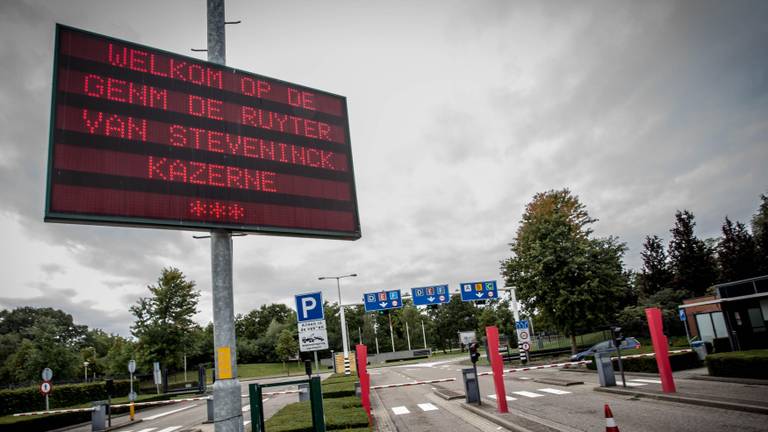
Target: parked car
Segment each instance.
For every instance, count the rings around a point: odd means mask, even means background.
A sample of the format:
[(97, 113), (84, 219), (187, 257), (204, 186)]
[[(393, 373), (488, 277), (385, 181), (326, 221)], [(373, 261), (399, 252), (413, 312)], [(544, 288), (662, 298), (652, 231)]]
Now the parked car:
[[(614, 345), (613, 340), (607, 340), (598, 343), (586, 350), (578, 353), (571, 356), (571, 361), (579, 361), (584, 359), (585, 357), (593, 355), (598, 352), (616, 352), (616, 348)], [(621, 344), (621, 349), (624, 350), (640, 348), (641, 344), (635, 337), (626, 337)]]

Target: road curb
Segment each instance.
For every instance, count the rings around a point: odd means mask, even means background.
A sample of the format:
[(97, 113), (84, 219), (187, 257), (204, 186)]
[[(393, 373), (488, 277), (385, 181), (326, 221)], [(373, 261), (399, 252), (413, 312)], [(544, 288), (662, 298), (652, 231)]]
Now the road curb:
[(532, 432), (531, 430), (507, 421), (496, 416), (486, 412), (480, 408), (474, 406), (463, 402), (459, 404), (463, 407), (463, 408), (500, 426), (514, 432)]
[(763, 385), (768, 386), (768, 380), (762, 379), (755, 379), (732, 377), (723, 377), (704, 375), (692, 375), (685, 378), (688, 379), (706, 381), (723, 382), (736, 384), (757, 385)]
[(724, 409), (762, 414), (768, 414), (768, 406), (751, 405), (742, 403), (731, 402), (674, 395), (627, 390), (618, 388), (594, 387), (594, 391), (654, 399), (658, 400), (681, 403), (692, 405), (704, 406)]
[(374, 426), (373, 430), (381, 432), (397, 432), (398, 430), (395, 424), (389, 415), (388, 410), (384, 406), (376, 391), (371, 391), (370, 396), (372, 404), (372, 416), (374, 420)]

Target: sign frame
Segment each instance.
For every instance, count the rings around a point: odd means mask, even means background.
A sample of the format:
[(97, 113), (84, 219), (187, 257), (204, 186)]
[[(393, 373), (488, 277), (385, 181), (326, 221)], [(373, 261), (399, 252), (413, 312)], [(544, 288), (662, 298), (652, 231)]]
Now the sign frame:
[[(459, 284), (461, 300), (467, 302), (494, 300), (498, 299), (498, 286), (496, 280), (487, 280), (483, 281), (463, 282)], [(482, 284), (482, 290), (478, 291), (476, 288), (478, 284)], [(466, 291), (466, 286), (471, 286), (470, 291)], [(478, 297), (477, 294), (479, 291), (483, 294)], [(488, 288), (491, 283), (492, 289)]]
[[(308, 320), (297, 322), (298, 332), (299, 352), (309, 352), (320, 351), (328, 349), (329, 347), (326, 322), (323, 318), (322, 320)], [(316, 338), (323, 334), (322, 341), (312, 341), (304, 342), (302, 333), (305, 333), (304, 337), (309, 336)], [(314, 325), (317, 328), (306, 328)]]
[[(451, 296), (450, 289), (448, 284), (443, 284), (441, 285), (437, 285), (411, 288), (411, 297), (414, 306), (425, 306), (445, 304), (450, 302)], [(432, 294), (427, 294), (430, 289), (436, 291)], [(417, 295), (419, 290), (424, 290), (422, 294)], [(429, 301), (429, 297), (433, 297), (436, 301), (433, 300)], [(428, 300), (427, 302), (423, 302), (423, 300)], [(440, 293), (441, 289), (443, 293)]]
[[(326, 91), (239, 69), (154, 47), (62, 24), (56, 22), (54, 33), (55, 37), (53, 54), (51, 104), (49, 123), (48, 161), (46, 165), (46, 191), (44, 209), (44, 222), (51, 222), (90, 225), (197, 231), (208, 231), (219, 229), (235, 232), (280, 236), (350, 240), (361, 239), (361, 230), (360, 217), (349, 124), (349, 117), (346, 97)], [(54, 155), (57, 102), (57, 92), (59, 77), (59, 57), (61, 50), (61, 31), (71, 31), (101, 40), (113, 41), (130, 47), (185, 60), (195, 64), (204, 64), (214, 69), (236, 72), (278, 83), (297, 90), (305, 90), (341, 99), (340, 117), (344, 119), (345, 128), (344, 136), (348, 151), (346, 155), (349, 174), (349, 201), (352, 207), (353, 229), (349, 231), (337, 231), (321, 229), (264, 225), (242, 225), (209, 221), (158, 219), (142, 217), (91, 214), (68, 212), (57, 212), (51, 210), (54, 163)], [(289, 208), (301, 208), (292, 204)]]
[[(321, 291), (316, 291), (318, 292), (304, 293), (295, 295), (295, 301), (297, 317), (297, 322), (302, 322), (320, 320), (324, 320), (324, 311), (322, 293)], [(315, 307), (312, 308), (312, 310), (319, 309), (320, 315), (319, 317), (313, 315), (311, 316), (307, 315), (307, 318), (302, 318), (301, 315), (302, 312), (308, 312), (304, 308), (304, 306), (300, 306), (300, 299), (307, 298), (319, 298), (319, 300), (315, 300), (316, 302)]]
[[(363, 300), (365, 313), (383, 311), (395, 309), (401, 309), (403, 306), (402, 295), (401, 290), (398, 289), (394, 290), (388, 290), (364, 293), (362, 297)], [(371, 298), (368, 296), (376, 296), (376, 301), (367, 301)], [(391, 297), (391, 293), (396, 293), (397, 293), (396, 299)], [(380, 299), (381, 294), (385, 294), (386, 299)], [(380, 304), (385, 302), (387, 303), (384, 307)]]

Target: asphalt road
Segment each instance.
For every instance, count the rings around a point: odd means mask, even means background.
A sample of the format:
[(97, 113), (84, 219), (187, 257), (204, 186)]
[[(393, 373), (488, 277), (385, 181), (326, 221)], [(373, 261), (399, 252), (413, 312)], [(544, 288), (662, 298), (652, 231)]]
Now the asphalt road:
[[(505, 375), (505, 384), (510, 412), (517, 412), (552, 422), (565, 430), (595, 431), (605, 427), (604, 404), (610, 405), (617, 423), (623, 432), (662, 431), (720, 432), (734, 430), (741, 432), (767, 430), (768, 416), (757, 414), (609, 394), (593, 391), (598, 384), (596, 374), (545, 369)], [(418, 404), (429, 401), (432, 390), (431, 385), (375, 390), (398, 429), (406, 431), (437, 430), (442, 432), (472, 430), (465, 419), (457, 418), (457, 413), (463, 411), (458, 402), (452, 400), (448, 409), (425, 411)], [(371, 376), (372, 385), (455, 377), (456, 381), (438, 384), (443, 387), (464, 393), (460, 369), (466, 367), (453, 363), (428, 364), (371, 369), (376, 374)], [(679, 391), (702, 394), (718, 394), (733, 398), (768, 402), (768, 386), (762, 386), (700, 381), (676, 378)], [(627, 374), (630, 386), (660, 389), (660, 381), (654, 377)], [(480, 378), (481, 393), (485, 403), (496, 404), (492, 376)], [(535, 382), (539, 378), (553, 378), (585, 381), (582, 385), (562, 386)], [(479, 367), (478, 371), (489, 371), (488, 367)]]
[[(126, 424), (115, 430), (122, 432), (172, 432), (200, 426), (207, 418), (207, 406), (205, 400), (189, 402), (181, 402), (137, 412), (135, 418), (143, 421), (133, 424)], [(269, 418), (283, 406), (298, 401), (298, 394), (271, 395), (265, 394), (286, 390), (295, 390), (297, 386), (278, 386), (264, 389), (263, 401), (265, 418)], [(249, 401), (247, 396), (248, 392), (248, 385), (255, 381), (241, 382), (243, 411), (244, 420), (247, 425), (251, 421)], [(296, 376), (280, 378), (256, 380), (261, 383), (268, 383), (297, 378)], [(72, 430), (78, 432), (90, 432), (92, 428), (88, 425)], [(120, 417), (119, 424), (126, 422), (127, 417)], [(118, 420), (114, 423), (118, 425)]]

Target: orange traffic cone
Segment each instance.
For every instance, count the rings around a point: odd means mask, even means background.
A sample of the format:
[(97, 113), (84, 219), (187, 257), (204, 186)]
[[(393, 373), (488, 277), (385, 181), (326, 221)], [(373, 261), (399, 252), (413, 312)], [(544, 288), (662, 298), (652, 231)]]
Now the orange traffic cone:
[(606, 432), (620, 432), (618, 427), (615, 421), (611, 410), (608, 404), (605, 404), (605, 409), (604, 407), (605, 412), (606, 422)]

